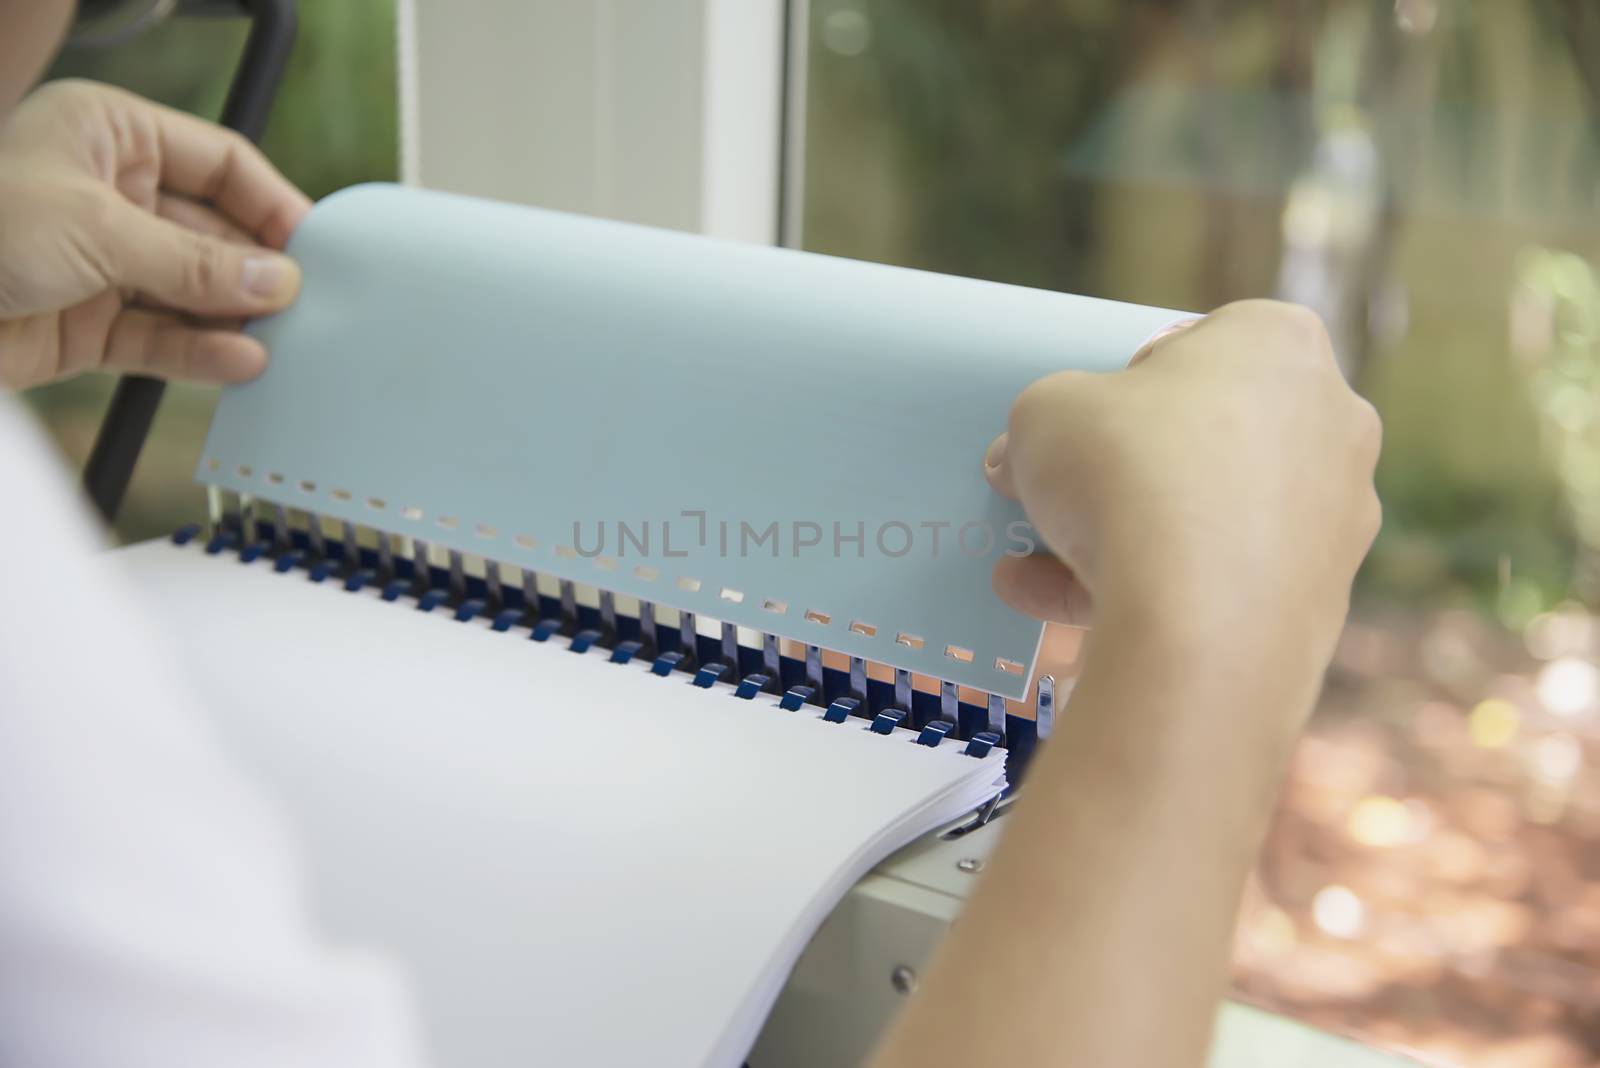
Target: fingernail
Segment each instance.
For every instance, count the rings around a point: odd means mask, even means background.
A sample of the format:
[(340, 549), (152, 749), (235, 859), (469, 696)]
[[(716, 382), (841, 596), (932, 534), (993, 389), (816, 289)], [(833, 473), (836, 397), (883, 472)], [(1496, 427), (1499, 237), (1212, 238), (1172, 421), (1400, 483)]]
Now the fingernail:
[(1001, 466), (1005, 459), (1007, 444), (1007, 434), (1001, 434), (988, 447), (984, 460), (986, 469), (993, 470)]
[(247, 295), (261, 300), (286, 299), (292, 296), (297, 285), (298, 271), (292, 260), (281, 256), (260, 255), (247, 258), (242, 266), (240, 278), (241, 287)]
[(1129, 361), (1128, 366), (1133, 366), (1149, 356), (1157, 343), (1165, 338), (1182, 331), (1200, 322), (1202, 317), (1197, 316), (1172, 322), (1163, 327), (1151, 335), (1136, 351), (1134, 355)]

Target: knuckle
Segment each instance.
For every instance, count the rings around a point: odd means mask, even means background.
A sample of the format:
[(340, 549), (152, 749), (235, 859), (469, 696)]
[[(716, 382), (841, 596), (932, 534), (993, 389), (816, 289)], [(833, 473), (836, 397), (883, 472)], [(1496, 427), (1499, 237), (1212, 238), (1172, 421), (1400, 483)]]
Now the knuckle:
[(1043, 402), (1042, 394), (1046, 380), (1038, 380), (1024, 388), (1013, 401), (1008, 412), (1007, 421), (1007, 433), (1014, 435), (1031, 423)]
[(1331, 341), (1324, 321), (1315, 311), (1301, 304), (1282, 302), (1267, 302), (1273, 305), (1273, 319), (1284, 340), (1300, 348), (1315, 352), (1331, 352)]
[(64, 216), (77, 221), (85, 230), (97, 236), (106, 235), (115, 232), (121, 207), (116, 193), (102, 183), (77, 181), (64, 184), (58, 188)]
[(1352, 410), (1353, 437), (1361, 455), (1371, 463), (1375, 463), (1381, 453), (1384, 429), (1382, 419), (1375, 406), (1365, 399), (1352, 392), (1353, 403)]
[(1371, 402), (1366, 399), (1356, 395), (1357, 417), (1359, 426), (1364, 438), (1371, 441), (1381, 441), (1384, 428), (1382, 418), (1377, 409)]
[(1236, 301), (1218, 308), (1207, 318), (1234, 322), (1235, 329), (1245, 332), (1260, 343), (1265, 351), (1291, 356), (1332, 358), (1332, 342), (1323, 319), (1316, 311), (1304, 305), (1290, 302), (1259, 298)]
[(1024, 432), (1031, 426), (1050, 421), (1076, 396), (1086, 380), (1093, 377), (1090, 373), (1075, 371), (1061, 371), (1031, 383), (1015, 399), (1010, 409), (1007, 422), (1008, 430), (1013, 433)]
[(1376, 538), (1381, 531), (1383, 520), (1383, 507), (1381, 501), (1376, 492), (1369, 489), (1362, 517), (1362, 534), (1366, 543), (1370, 545)]
[(236, 131), (222, 127), (210, 127), (207, 133), (216, 139), (221, 151), (215, 165), (202, 183), (203, 194), (206, 199), (214, 201), (221, 196), (224, 188), (241, 163), (260, 151), (254, 144)]
[(121, 90), (83, 78), (70, 77), (54, 80), (44, 84), (34, 91), (30, 101), (68, 119), (81, 116), (101, 102), (112, 100), (122, 94)]
[(1229, 302), (1214, 309), (1207, 317), (1215, 319), (1257, 315), (1269, 315), (1281, 302), (1263, 298), (1247, 298)]
[(264, 159), (261, 148), (242, 134), (230, 128), (220, 127), (224, 135), (225, 141), (229, 152), (240, 157), (260, 156)]
[(222, 251), (218, 245), (197, 236), (188, 239), (189, 246), (185, 259), (183, 285), (185, 290), (196, 297), (203, 297), (213, 292), (222, 280), (225, 267)]
[(1250, 299), (1229, 304), (1219, 311), (1232, 315), (1248, 315), (1255, 320), (1259, 328), (1284, 341), (1326, 343), (1328, 339), (1326, 327), (1320, 315), (1311, 308), (1298, 303), (1268, 299)]
[(55, 98), (69, 98), (103, 90), (103, 86), (88, 79), (79, 77), (66, 77), (48, 81), (39, 87), (36, 93), (48, 95)]
[(250, 141), (236, 131), (225, 127), (218, 127), (209, 128), (208, 133), (215, 138), (222, 152), (216, 171), (212, 176), (212, 181), (218, 181), (237, 160), (259, 150)]
[(37, 87), (32, 94), (32, 99), (37, 102), (48, 103), (53, 106), (70, 104), (85, 97), (94, 84), (83, 78), (68, 77), (49, 81)]

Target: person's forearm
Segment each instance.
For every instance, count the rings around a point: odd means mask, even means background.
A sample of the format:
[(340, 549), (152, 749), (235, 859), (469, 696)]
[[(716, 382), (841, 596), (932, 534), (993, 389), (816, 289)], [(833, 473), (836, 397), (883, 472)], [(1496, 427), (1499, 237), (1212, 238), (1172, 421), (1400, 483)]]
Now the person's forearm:
[(1086, 665), (1055, 737), (1039, 758), (992, 863), (926, 975), (924, 984), (883, 1041), (873, 1068), (902, 1068), (1006, 1063), (1114, 1068), (1178, 1068), (1201, 1063), (1220, 996), (1239, 896), (1260, 843), (1292, 735), (1317, 691), (1327, 640), (1282, 633), (1276, 621), (1238, 620), (1235, 634), (1167, 615), (1126, 613), (1101, 620), (1086, 649)]

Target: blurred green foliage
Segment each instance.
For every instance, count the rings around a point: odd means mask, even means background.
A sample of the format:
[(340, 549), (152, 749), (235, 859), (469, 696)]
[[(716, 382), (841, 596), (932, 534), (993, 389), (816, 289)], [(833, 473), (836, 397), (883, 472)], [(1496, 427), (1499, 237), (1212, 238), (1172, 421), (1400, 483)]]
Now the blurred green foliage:
[[(394, 0), (315, 0), (300, 4), (300, 26), (292, 57), (261, 146), (280, 169), (314, 199), (357, 181), (395, 179), (398, 168), (398, 138), (395, 23)], [(245, 20), (213, 17), (181, 17), (168, 20), (126, 45), (104, 51), (66, 50), (50, 72), (52, 77), (87, 77), (127, 87), (146, 96), (210, 118), (219, 115), (246, 32)]]
[[(1589, 341), (1514, 353), (1510, 318), (1528, 253), (1567, 251), (1592, 264), (1600, 250), (1600, 21), (1593, 7), (1556, 0), (1507, 5), (1486, 0), (1321, 0), (1271, 5), (1235, 0), (991, 0), (813, 0), (811, 24), (804, 245), (820, 251), (1196, 311), (1244, 297), (1287, 296), (1323, 312), (1350, 378), (1386, 417), (1386, 448), (1379, 476), (1387, 522), (1357, 590), (1371, 608), (1469, 606), (1512, 625), (1568, 596), (1597, 601), (1593, 561), (1600, 538), (1579, 536), (1577, 482), (1552, 447), (1548, 393), (1537, 386), (1540, 363), (1554, 356), (1600, 367), (1600, 351)], [(1569, 403), (1564, 418), (1594, 419)]]

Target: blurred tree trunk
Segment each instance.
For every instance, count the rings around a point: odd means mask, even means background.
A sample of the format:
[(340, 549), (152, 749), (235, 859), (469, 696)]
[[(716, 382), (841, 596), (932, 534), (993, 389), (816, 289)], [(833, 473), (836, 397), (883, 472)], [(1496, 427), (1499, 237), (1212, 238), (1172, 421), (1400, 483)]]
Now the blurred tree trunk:
[(1559, 13), (1565, 37), (1571, 50), (1576, 70), (1588, 92), (1590, 103), (1590, 123), (1600, 137), (1600, 8), (1591, 0), (1557, 0)]

